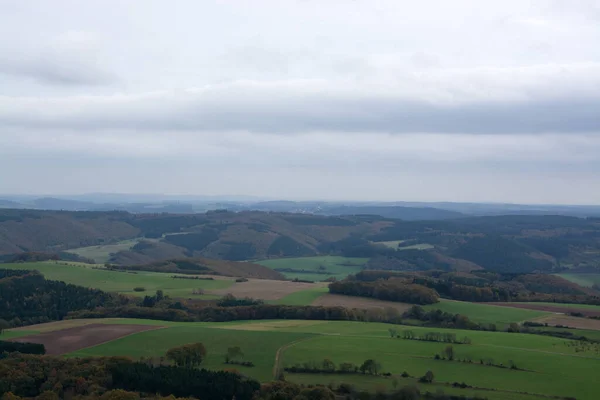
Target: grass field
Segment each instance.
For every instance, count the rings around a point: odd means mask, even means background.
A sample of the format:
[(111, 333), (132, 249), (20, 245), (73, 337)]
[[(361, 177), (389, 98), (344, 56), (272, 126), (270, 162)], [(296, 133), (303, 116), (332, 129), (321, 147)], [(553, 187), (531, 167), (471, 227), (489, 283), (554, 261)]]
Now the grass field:
[(392, 249), (397, 250), (408, 250), (412, 249), (421, 250), (425, 250), (434, 248), (434, 246), (430, 244), (424, 243), (420, 243), (412, 245), (406, 246), (401, 246), (402, 243), (406, 242), (406, 240), (397, 240), (393, 241), (372, 242), (375, 244), (383, 245)]
[[(56, 262), (38, 262), (31, 263), (2, 264), (2, 268), (39, 270), (48, 280), (57, 280), (72, 284), (100, 289), (105, 291), (122, 293), (139, 296), (151, 295), (160, 288), (167, 295), (172, 297), (199, 298), (212, 298), (220, 296), (200, 295), (192, 295), (192, 289), (199, 288), (205, 290), (229, 288), (234, 283), (233, 279), (198, 280), (176, 279), (171, 278), (172, 274), (147, 272), (140, 271), (136, 273), (120, 272), (101, 269), (94, 269), (89, 266), (64, 265)], [(147, 290), (143, 292), (134, 292), (134, 287), (143, 287)]]
[(595, 284), (600, 285), (600, 274), (581, 274), (567, 273), (557, 274), (557, 275), (572, 282), (580, 285), (586, 287), (590, 287)]
[(375, 244), (383, 245), (390, 248), (395, 250), (399, 247), (401, 243), (405, 242), (405, 240), (396, 240), (394, 241), (390, 241), (372, 242)]
[[(277, 350), (286, 344), (313, 336), (309, 333), (305, 333), (233, 330), (218, 329), (191, 325), (182, 325), (163, 329), (144, 332), (119, 339), (109, 343), (71, 353), (72, 356), (92, 356), (113, 355), (139, 357), (154, 357), (158, 358), (164, 355), (169, 348), (188, 343), (202, 342), (207, 349), (207, 359), (202, 363), (204, 367), (211, 369), (222, 369), (233, 367), (246, 374), (262, 381), (272, 380), (274, 360)], [(255, 367), (230, 366), (224, 363), (224, 358), (228, 347), (240, 346), (245, 355), (245, 359), (253, 362)]]
[(399, 247), (398, 250), (412, 250), (410, 249), (419, 250), (424, 250), (433, 249), (434, 247), (433, 245), (425, 243), (420, 243), (418, 244), (411, 245), (409, 246)]
[(138, 238), (134, 239), (126, 240), (118, 242), (118, 243), (103, 245), (84, 247), (66, 250), (66, 252), (78, 255), (82, 257), (88, 258), (93, 260), (97, 263), (102, 264), (108, 262), (112, 254), (121, 251), (128, 250), (142, 240), (153, 240), (151, 239)]
[[(315, 257), (286, 258), (258, 261), (258, 263), (273, 269), (286, 268), (297, 270), (303, 270), (304, 272), (282, 272), (286, 278), (292, 279), (296, 278), (306, 280), (321, 281), (331, 277), (342, 279), (349, 275), (359, 272), (367, 262), (368, 258), (352, 258), (337, 256), (317, 256)], [(327, 272), (330, 274), (318, 274), (317, 271)]]
[[(253, 368), (237, 368), (244, 373), (262, 380), (272, 380), (278, 353), (280, 366), (290, 366), (299, 363), (329, 358), (337, 363), (344, 362), (362, 363), (365, 359), (374, 358), (382, 365), (382, 369), (398, 379), (401, 386), (417, 381), (398, 377), (404, 370), (414, 377), (422, 376), (428, 369), (434, 372), (436, 385), (421, 385), (421, 390), (436, 391), (442, 387), (447, 393), (475, 394), (492, 399), (510, 399), (517, 400), (536, 399), (540, 396), (523, 395), (523, 392), (548, 396), (573, 396), (580, 400), (596, 399), (600, 384), (595, 378), (600, 356), (597, 352), (579, 352), (564, 339), (535, 335), (395, 326), (389, 324), (327, 321), (238, 321), (226, 323), (180, 323), (157, 321), (123, 319), (119, 320), (95, 320), (94, 322), (162, 325), (164, 329), (145, 331), (90, 348), (80, 350), (69, 355), (76, 356), (122, 355), (136, 357), (160, 357), (171, 347), (192, 342), (203, 342), (209, 352), (204, 366), (215, 369), (228, 368), (222, 361), (227, 347), (239, 345), (249, 359), (257, 365)], [(453, 345), (457, 359), (471, 358), (474, 363), (466, 363), (434, 360), (433, 356), (445, 348), (446, 344), (390, 338), (388, 330), (392, 326), (400, 331), (408, 329), (418, 334), (431, 331), (456, 333), (458, 337), (469, 336), (473, 345)], [(308, 383), (346, 382), (368, 389), (391, 388), (393, 378), (346, 375), (312, 375), (287, 373), (286, 380)], [(480, 365), (479, 359), (493, 359), (495, 364), (508, 365), (511, 360), (526, 372)], [(453, 382), (464, 382), (477, 388), (461, 390), (445, 386)], [(46, 329), (47, 325), (40, 328), (34, 326), (26, 329)], [(75, 321), (65, 321), (70, 328)]]
[(498, 306), (486, 304), (447, 300), (442, 299), (439, 303), (424, 306), (425, 309), (440, 309), (449, 313), (466, 315), (473, 321), (478, 323), (489, 324), (491, 323), (496, 324), (498, 329), (501, 329), (512, 322), (520, 322), (528, 320), (530, 321), (542, 317), (547, 316), (552, 314), (547, 312), (507, 307)]

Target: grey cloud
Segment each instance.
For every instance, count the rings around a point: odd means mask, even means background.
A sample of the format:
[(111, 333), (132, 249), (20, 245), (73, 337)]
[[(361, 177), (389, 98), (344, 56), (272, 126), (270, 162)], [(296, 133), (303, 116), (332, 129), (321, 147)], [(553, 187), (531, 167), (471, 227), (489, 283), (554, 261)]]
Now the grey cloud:
[(35, 58), (18, 60), (12, 59), (0, 58), (0, 74), (5, 74), (20, 77), (32, 79), (44, 84), (73, 86), (78, 85), (103, 85), (115, 82), (117, 77), (92, 65), (87, 64), (67, 59), (54, 59), (50, 57), (39, 56)]
[(214, 87), (204, 90), (153, 93), (135, 96), (76, 97), (70, 98), (0, 98), (0, 126), (42, 129), (71, 129), (86, 130), (113, 129), (159, 131), (191, 130), (212, 132), (227, 131), (244, 131), (270, 133), (299, 133), (311, 131), (409, 133), (415, 132), (504, 134), (527, 133), (600, 133), (600, 97), (583, 95), (577, 88), (555, 95), (527, 92), (527, 98), (511, 95), (506, 98), (449, 100), (436, 101), (369, 90), (346, 90), (328, 86), (310, 87), (311, 81), (304, 87), (296, 82), (294, 85), (260, 84), (255, 83)]

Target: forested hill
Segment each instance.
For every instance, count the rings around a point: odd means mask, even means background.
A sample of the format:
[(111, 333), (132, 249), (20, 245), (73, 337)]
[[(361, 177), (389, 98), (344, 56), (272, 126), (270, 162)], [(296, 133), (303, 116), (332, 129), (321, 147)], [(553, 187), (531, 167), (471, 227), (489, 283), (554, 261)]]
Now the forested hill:
[(130, 239), (130, 245), (114, 249), (110, 263), (125, 265), (144, 264), (167, 259), (199, 258), (239, 261), (286, 257), (298, 257), (318, 255), (338, 255), (368, 258), (367, 268), (394, 270), (424, 270), (435, 269), (468, 271), (482, 269), (504, 272), (553, 272), (574, 268), (600, 269), (600, 219), (557, 216), (513, 216), (479, 217), (426, 221), (406, 221), (369, 215), (337, 216), (250, 211), (236, 212), (214, 211), (203, 214), (132, 214), (125, 212), (79, 212), (24, 210), (0, 210), (0, 258), (7, 260), (22, 252), (57, 252), (80, 247), (111, 244)]
[(149, 262), (153, 260), (190, 257), (201, 257), (217, 259), (240, 260), (286, 256), (305, 256), (319, 254), (319, 247), (322, 243), (338, 241), (351, 235), (367, 236), (378, 233), (381, 228), (392, 223), (383, 218), (370, 216), (332, 217), (303, 214), (254, 212), (250, 211), (240, 212), (214, 211), (203, 214), (132, 214), (125, 212), (80, 212), (0, 209), (0, 257), (25, 252), (59, 252), (66, 249), (114, 243), (127, 239), (146, 238), (132, 249), (116, 254), (114, 262), (132, 264)]

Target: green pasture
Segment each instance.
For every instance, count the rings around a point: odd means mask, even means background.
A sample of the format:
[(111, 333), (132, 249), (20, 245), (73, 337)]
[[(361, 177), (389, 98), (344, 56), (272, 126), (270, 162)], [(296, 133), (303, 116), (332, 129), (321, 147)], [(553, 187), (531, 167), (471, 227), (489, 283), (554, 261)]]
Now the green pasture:
[(438, 309), (455, 314), (460, 314), (468, 316), (472, 321), (483, 324), (496, 324), (498, 329), (502, 329), (505, 326), (513, 322), (531, 321), (544, 316), (551, 315), (551, 313), (539, 311), (491, 305), (490, 304), (474, 303), (441, 299), (439, 303), (424, 306), (425, 310)]
[(84, 247), (66, 250), (66, 252), (74, 254), (91, 259), (98, 263), (102, 264), (108, 262), (112, 254), (116, 253), (120, 251), (130, 250), (131, 248), (142, 240), (149, 240), (142, 238), (135, 238), (137, 239), (132, 239), (121, 241), (117, 243), (102, 245)]
[(398, 250), (409, 250), (413, 249), (414, 250), (424, 250), (433, 249), (434, 247), (433, 245), (425, 243), (418, 243), (420, 244), (408, 245), (410, 246), (399, 247)]
[[(405, 371), (412, 376), (423, 376), (427, 370), (433, 371), (438, 382), (464, 382), (475, 387), (550, 395), (574, 396), (580, 399), (592, 399), (600, 388), (600, 384), (594, 382), (594, 370), (600, 361), (595, 352), (585, 356), (564, 345), (564, 340), (532, 335), (468, 331), (456, 332), (459, 336), (464, 335), (472, 339), (473, 345), (453, 345), (457, 359), (470, 357), (474, 363), (468, 363), (433, 360), (434, 355), (445, 348), (446, 344), (395, 339), (381, 335), (377, 337), (360, 334), (344, 334), (344, 327), (339, 334), (321, 335), (299, 342), (285, 350), (283, 360), (284, 366), (330, 358), (336, 363), (347, 362), (358, 364), (369, 358), (374, 358), (381, 364), (384, 371), (397, 375)], [(494, 363), (508, 365), (511, 360), (519, 367), (530, 371), (517, 371), (481, 365), (479, 359), (493, 359)], [(420, 331), (444, 331), (428, 328)], [(316, 331), (325, 325), (314, 325)], [(348, 376), (348, 382), (354, 382), (354, 377)], [(417, 333), (419, 329), (410, 329)], [(292, 380), (294, 374), (288, 374)]]
[(390, 241), (372, 242), (372, 243), (385, 246), (392, 249), (397, 250), (401, 243), (405, 242), (405, 240), (393, 240), (395, 241)]
[[(355, 274), (363, 269), (364, 265), (368, 262), (369, 258), (353, 258), (337, 256), (317, 256), (313, 257), (285, 258), (258, 261), (256, 262), (272, 269), (285, 268), (289, 268), (297, 270), (303, 270), (306, 272), (282, 272), (286, 278), (293, 279), (297, 278), (306, 280), (321, 281), (331, 277), (342, 279), (351, 274)], [(329, 272), (329, 274), (316, 274), (317, 271)]]
[[(60, 262), (47, 262), (3, 264), (1, 268), (37, 270), (43, 274), (46, 279), (62, 281), (72, 284), (99, 289), (110, 292), (116, 292), (138, 296), (153, 295), (157, 289), (163, 290), (165, 294), (174, 297), (197, 298), (210, 298), (210, 295), (192, 295), (193, 288), (206, 290), (227, 288), (234, 283), (233, 279), (198, 280), (184, 279), (174, 279), (170, 277), (174, 274), (139, 271), (135, 273), (111, 271), (104, 269), (94, 269), (90, 266), (65, 265)], [(145, 292), (134, 292), (134, 287), (145, 287)]]
[(600, 285), (600, 274), (591, 274), (585, 273), (581, 274), (577, 273), (562, 273), (557, 275), (572, 282), (580, 285), (586, 287), (590, 287), (595, 284)]
[[(157, 360), (166, 353), (169, 348), (189, 343), (202, 342), (207, 349), (207, 357), (202, 366), (211, 369), (217, 369), (234, 368), (247, 375), (263, 381), (273, 380), (273, 366), (277, 350), (281, 347), (295, 341), (308, 338), (313, 335), (305, 333), (232, 330), (217, 329), (191, 325), (180, 325), (162, 329), (149, 331), (133, 335), (105, 344), (75, 352), (70, 356), (112, 356), (153, 357)], [(224, 358), (228, 347), (240, 346), (244, 354), (244, 359), (254, 363), (255, 367), (246, 367), (224, 364)]]
[(378, 377), (366, 375), (354, 375), (350, 376), (341, 374), (325, 374), (321, 375), (313, 374), (286, 374), (286, 380), (296, 383), (306, 385), (315, 384), (330, 385), (336, 387), (343, 383), (350, 383), (362, 390), (366, 390), (370, 392), (385, 391), (394, 391), (394, 379), (398, 382), (396, 388), (407, 386), (417, 386), (422, 394), (427, 392), (436, 394), (442, 391), (446, 394), (484, 398), (488, 400), (536, 400), (547, 399), (547, 396), (541, 396), (522, 394), (509, 391), (501, 391), (485, 389), (469, 388), (462, 389), (452, 387), (451, 384), (442, 383), (424, 384), (419, 383), (417, 377), (404, 378), (399, 376), (389, 377)]
[[(421, 385), (421, 391), (443, 389), (446, 393), (459, 394), (478, 393), (481, 398), (522, 400), (539, 398), (525, 393), (549, 396), (572, 396), (580, 400), (595, 399), (600, 387), (596, 377), (597, 367), (600, 363), (600, 353), (596, 350), (582, 351), (575, 346), (568, 346), (572, 341), (552, 337), (524, 334), (427, 328), (362, 322), (282, 320), (272, 321), (236, 321), (224, 323), (184, 323), (142, 320), (114, 319), (110, 320), (93, 320), (94, 323), (131, 323), (161, 325), (164, 329), (142, 332), (70, 354), (70, 356), (96, 356), (115, 355), (160, 358), (171, 347), (193, 342), (203, 342), (209, 354), (203, 366), (213, 369), (229, 368), (222, 360), (228, 346), (240, 346), (248, 359), (256, 364), (254, 368), (234, 367), (244, 373), (264, 381), (272, 380), (277, 350), (280, 354), (280, 367), (330, 358), (337, 364), (344, 362), (360, 364), (366, 359), (375, 358), (382, 366), (382, 370), (393, 374), (393, 378), (348, 375), (285, 374), (287, 380), (302, 383), (350, 383), (360, 388), (369, 389), (390, 388), (395, 377), (401, 386), (410, 383), (430, 369), (436, 377), (434, 385)], [(410, 330), (417, 336), (427, 332), (453, 332), (460, 338), (467, 336), (473, 341), (471, 345), (453, 345), (457, 360), (471, 359), (473, 363), (434, 360), (434, 355), (443, 351), (448, 344), (391, 338), (389, 328), (399, 331)], [(509, 365), (512, 361), (524, 371), (481, 365), (480, 359), (492, 359), (495, 364)], [(477, 389), (458, 389), (447, 386), (454, 382), (464, 382)], [(406, 370), (413, 378), (402, 378), (398, 376)], [(64, 321), (70, 326), (77, 321)]]

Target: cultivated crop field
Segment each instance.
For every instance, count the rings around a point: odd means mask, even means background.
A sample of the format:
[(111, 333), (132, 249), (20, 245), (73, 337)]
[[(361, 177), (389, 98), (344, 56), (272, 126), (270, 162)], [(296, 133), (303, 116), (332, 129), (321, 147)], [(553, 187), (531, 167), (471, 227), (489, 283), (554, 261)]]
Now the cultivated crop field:
[(286, 258), (257, 261), (257, 263), (273, 269), (289, 269), (295, 271), (279, 271), (289, 279), (300, 279), (316, 281), (321, 281), (331, 277), (342, 279), (351, 274), (355, 274), (363, 269), (364, 265), (368, 262), (369, 258), (352, 258), (337, 256), (318, 256), (314, 257)]
[(380, 300), (371, 298), (333, 294), (328, 293), (319, 297), (311, 303), (314, 306), (341, 307), (363, 309), (381, 309), (392, 308), (397, 310), (400, 312), (405, 312), (413, 306), (412, 304)]
[[(356, 375), (286, 373), (286, 380), (308, 383), (348, 382), (363, 388), (391, 389), (395, 379), (402, 386), (417, 383), (415, 379), (430, 370), (435, 374), (434, 384), (419, 384), (422, 391), (443, 389), (449, 393), (477, 395), (491, 399), (540, 399), (549, 396), (572, 396), (580, 400), (596, 399), (600, 384), (596, 379), (597, 367), (600, 363), (600, 354), (593, 345), (580, 346), (578, 342), (544, 336), (498, 332), (489, 332), (424, 328), (374, 323), (324, 321), (237, 321), (226, 323), (180, 323), (143, 320), (110, 319), (93, 321), (97, 323), (124, 325), (159, 326), (163, 329), (143, 331), (92, 347), (74, 351), (68, 356), (98, 356), (113, 355), (161, 358), (169, 348), (192, 342), (203, 342), (209, 353), (203, 365), (212, 369), (225, 369), (224, 356), (228, 347), (240, 346), (247, 360), (254, 362), (255, 367), (235, 367), (244, 373), (264, 381), (270, 380), (282, 368), (305, 362), (320, 362), (327, 357), (336, 363), (349, 362), (360, 365), (366, 359), (373, 358), (381, 364), (382, 371), (392, 373), (391, 377)], [(453, 333), (459, 338), (466, 336), (471, 339), (471, 344), (453, 344), (455, 361), (435, 360), (433, 355), (442, 353), (447, 344), (395, 338), (390, 337), (390, 327), (402, 335), (403, 331), (410, 330), (417, 336), (433, 331)], [(37, 329), (46, 330), (50, 324), (7, 332), (23, 335), (35, 333)], [(89, 321), (65, 321), (51, 325), (53, 330), (59, 329), (61, 323), (72, 329), (76, 323), (88, 324)], [(453, 382), (464, 382), (474, 388), (462, 389), (447, 387)], [(516, 365), (518, 370), (485, 365), (491, 361), (495, 365)], [(405, 371), (411, 376), (404, 378), (399, 375)]]

